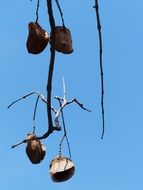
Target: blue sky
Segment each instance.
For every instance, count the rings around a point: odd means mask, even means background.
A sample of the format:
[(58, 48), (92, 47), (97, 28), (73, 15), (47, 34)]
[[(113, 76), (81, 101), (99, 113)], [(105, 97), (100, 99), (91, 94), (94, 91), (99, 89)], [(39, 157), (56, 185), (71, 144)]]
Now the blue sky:
[[(25, 44), (27, 39), (28, 31), (27, 27), (28, 23), (35, 20), (36, 0), (31, 1), (27, 0), (19, 1), (20, 0), (8, 1), (6, 0), (1, 2), (0, 12), (1, 30), (0, 40), (1, 44), (0, 69), (1, 93), (0, 103), (1, 127), (0, 150), (1, 150), (0, 165), (1, 170), (0, 175), (0, 188), (4, 190), (14, 189), (21, 190), (33, 188), (36, 190), (41, 189), (67, 190), (77, 189), (120, 190), (126, 190), (143, 189), (142, 177), (143, 175), (143, 150), (142, 143), (143, 123), (142, 110), (143, 102), (142, 73), (143, 67), (142, 63), (143, 59), (142, 49), (143, 45), (143, 28), (142, 23), (143, 11), (142, 13), (143, 2), (139, 0), (135, 2), (133, 0), (119, 1), (112, 0), (104, 1), (99, 1), (103, 36), (103, 57), (105, 88), (105, 136), (103, 140), (100, 139), (102, 127), (101, 122), (100, 93), (100, 80), (98, 40), (98, 34), (96, 28), (96, 21), (95, 12), (93, 8), (94, 1), (78, 1), (74, 3), (71, 1), (60, 1), (64, 14), (66, 26), (71, 30), (73, 41), (74, 53), (69, 55), (57, 53), (53, 81), (53, 96), (63, 96), (62, 85), (62, 76), (64, 75), (66, 83), (67, 97), (70, 99), (74, 97), (81, 101), (87, 107), (92, 110), (92, 114), (82, 110), (75, 104), (68, 106), (65, 110), (65, 116), (68, 135), (72, 151), (72, 158), (75, 164), (76, 170), (74, 177), (70, 180), (66, 182), (58, 184), (51, 181), (49, 174), (49, 166), (50, 162), (58, 153), (58, 145), (63, 133), (61, 132), (56, 132), (47, 139), (43, 141), (47, 148), (47, 154), (43, 162), (38, 165), (32, 165), (28, 159), (25, 152), (25, 144), (13, 149), (9, 148), (14, 144), (25, 138), (26, 134), (32, 131), (32, 118), (35, 99), (34, 95), (16, 104), (11, 109), (7, 110), (7, 106), (14, 100), (32, 91), (39, 91), (46, 96), (46, 81), (50, 55), (48, 46), (44, 52), (38, 55), (32, 55), (28, 54)], [(37, 128), (36, 132), (40, 135), (47, 130), (47, 124), (46, 109), (44, 104), (40, 101), (38, 107), (36, 124)], [(39, 23), (50, 33), (46, 4), (46, 1), (40, 1)], [(54, 12), (55, 16), (56, 24), (60, 26), (61, 22), (57, 8)], [(65, 142), (63, 149), (64, 156), (69, 156)], [(57, 102), (53, 99), (53, 106), (58, 107)]]

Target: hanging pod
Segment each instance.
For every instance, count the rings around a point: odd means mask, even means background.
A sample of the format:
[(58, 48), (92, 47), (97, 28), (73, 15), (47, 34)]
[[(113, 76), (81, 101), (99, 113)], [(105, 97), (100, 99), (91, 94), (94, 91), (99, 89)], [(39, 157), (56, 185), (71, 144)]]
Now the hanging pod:
[(38, 54), (42, 52), (46, 47), (48, 43), (49, 39), (48, 33), (36, 22), (30, 22), (28, 25), (29, 32), (27, 42), (26, 44), (28, 52), (32, 54)]
[(39, 141), (41, 140), (38, 140), (35, 134), (28, 134), (27, 136), (27, 140), (26, 153), (28, 157), (33, 164), (37, 164), (41, 162), (44, 158), (46, 153), (46, 149), (44, 145)]
[(56, 51), (61, 52), (65, 54), (69, 54), (73, 52), (72, 44), (72, 40), (70, 30), (67, 28), (63, 26), (57, 26), (53, 29), (52, 29), (50, 38), (50, 42), (52, 46)]
[(63, 156), (57, 156), (56, 158), (51, 161), (50, 167), (50, 171), (51, 179), (55, 182), (63, 182), (69, 179), (74, 175), (75, 169), (74, 165), (71, 159), (67, 158)]

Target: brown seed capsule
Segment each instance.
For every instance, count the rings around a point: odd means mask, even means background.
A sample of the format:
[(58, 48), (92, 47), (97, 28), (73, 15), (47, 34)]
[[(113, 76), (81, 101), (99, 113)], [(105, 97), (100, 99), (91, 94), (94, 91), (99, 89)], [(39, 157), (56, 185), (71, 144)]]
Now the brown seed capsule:
[(46, 47), (48, 43), (49, 39), (48, 33), (37, 23), (35, 22), (30, 22), (28, 25), (29, 32), (28, 37), (26, 44), (28, 52), (32, 54), (38, 54), (42, 52)]
[(69, 179), (74, 175), (75, 169), (74, 165), (71, 159), (61, 156), (59, 156), (57, 157), (51, 161), (50, 167), (50, 171), (51, 179), (55, 182), (63, 182)]
[(68, 54), (73, 52), (72, 43), (71, 35), (70, 30), (65, 27), (61, 26), (57, 26), (52, 30), (50, 38), (50, 42), (52, 46), (56, 51), (61, 52), (65, 54)]
[(41, 140), (38, 140), (35, 134), (28, 134), (27, 136), (27, 140), (26, 153), (28, 157), (33, 164), (37, 164), (41, 162), (43, 160), (46, 153), (46, 149), (44, 145), (39, 141)]

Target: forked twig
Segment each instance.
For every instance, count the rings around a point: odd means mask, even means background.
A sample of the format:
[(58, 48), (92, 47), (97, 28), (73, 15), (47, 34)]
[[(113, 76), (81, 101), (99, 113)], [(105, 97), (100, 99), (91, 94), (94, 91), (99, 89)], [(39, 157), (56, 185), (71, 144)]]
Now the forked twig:
[(63, 83), (64, 97), (62, 98), (58, 96), (55, 96), (55, 100), (56, 99), (60, 102), (60, 106), (59, 111), (58, 109), (55, 115), (55, 125), (58, 126), (59, 122), (60, 113), (62, 113), (62, 112), (65, 107), (66, 106), (74, 102), (80, 106), (80, 107), (86, 111), (91, 112), (90, 110), (84, 107), (82, 103), (80, 103), (77, 99), (73, 98), (73, 99), (68, 101), (67, 99), (66, 101), (66, 99), (65, 84), (64, 79), (63, 77)]
[(59, 124), (59, 117), (61, 112), (62, 118), (63, 128), (64, 130), (64, 134), (59, 145), (59, 155), (61, 155), (61, 149), (64, 138), (66, 138), (66, 140), (68, 148), (70, 159), (71, 157), (71, 150), (69, 142), (67, 135), (66, 127), (65, 123), (63, 110), (65, 106), (70, 104), (74, 102), (78, 104), (81, 108), (87, 111), (91, 112), (90, 110), (85, 108), (80, 102), (75, 99), (75, 98), (69, 101), (66, 100), (66, 90), (64, 76), (63, 79), (63, 98), (56, 96), (55, 97), (59, 102), (60, 108), (57, 112), (55, 116), (55, 124)]
[[(65, 122), (64, 116), (63, 109), (61, 109), (62, 120), (64, 132), (64, 134), (59, 145), (59, 155), (61, 155), (62, 144), (64, 139), (66, 138), (67, 145), (68, 147), (69, 155), (70, 159), (72, 157), (71, 154), (71, 150), (67, 134)], [(64, 76), (63, 77), (63, 99), (59, 98), (57, 100), (59, 101), (60, 109), (62, 106), (62, 102), (66, 102), (66, 90)]]
[[(64, 94), (63, 98), (56, 96), (54, 97), (59, 101), (60, 107), (58, 110), (55, 110), (53, 107), (49, 108), (55, 113), (55, 126), (54, 126), (47, 131), (43, 136), (37, 137), (39, 140), (47, 138), (54, 130), (60, 131), (61, 129), (61, 127), (59, 125), (59, 120), (60, 114), (62, 115), (62, 119), (64, 130), (64, 135), (61, 141), (60, 146), (60, 148), (65, 137), (68, 147), (70, 158), (71, 156), (71, 152), (69, 142), (67, 136), (65, 124), (63, 111), (64, 107), (74, 102), (78, 104), (81, 108), (87, 111), (91, 112), (90, 110), (86, 108), (78, 101), (75, 98), (69, 101), (66, 100), (66, 96), (65, 85), (64, 78), (63, 80), (63, 88)], [(37, 97), (34, 110), (33, 117), (33, 133), (35, 133), (35, 122), (37, 107), (39, 99), (40, 97), (45, 104), (46, 102), (47, 107), (49, 107), (49, 104), (48, 104), (46, 99), (45, 98), (41, 93), (37, 92), (32, 92), (18, 99), (11, 103), (8, 107), (9, 108), (16, 103), (36, 93)], [(27, 141), (27, 139), (24, 139), (24, 140), (17, 144), (12, 146), (12, 148), (14, 148), (23, 143), (26, 143)]]
[[(16, 103), (24, 99), (25, 99), (30, 96), (34, 94), (38, 95), (37, 96), (37, 97), (34, 110), (33, 117), (33, 133), (35, 133), (35, 122), (37, 107), (39, 99), (40, 97), (44, 103), (46, 103), (47, 106), (49, 106), (46, 99), (45, 98), (40, 92), (33, 92), (28, 94), (24, 96), (23, 96), (20, 98), (14, 101), (7, 107), (8, 109)], [(57, 112), (51, 105), (51, 109), (54, 113), (58, 113)]]
[(99, 7), (98, 0), (95, 0), (95, 5), (94, 7), (96, 12), (97, 26), (99, 38), (99, 47), (100, 61), (100, 65), (101, 81), (101, 101), (102, 117), (102, 129), (103, 127), (102, 132), (101, 139), (103, 139), (104, 134), (105, 130), (105, 126), (104, 111), (104, 83), (103, 70), (102, 55), (103, 50), (102, 49), (102, 39), (101, 24), (100, 20)]
[[(48, 103), (45, 97), (39, 92), (33, 91), (35, 92), (32, 92), (23, 96), (20, 98), (14, 101), (7, 107), (8, 109), (16, 103), (24, 99), (25, 99), (30, 96), (34, 94), (38, 96), (40, 97), (38, 98), (42, 98), (41, 99), (44, 103), (48, 104)], [(51, 106), (51, 110), (55, 112), (57, 111)]]
[(61, 113), (65, 106), (66, 106), (74, 102), (78, 104), (80, 107), (86, 111), (90, 112), (92, 111), (88, 109), (83, 106), (83, 104), (82, 104), (74, 98), (75, 99), (73, 99), (69, 101), (65, 100), (65, 102), (61, 97), (55, 96), (55, 98), (59, 101), (63, 101), (61, 107), (59, 109), (56, 113), (55, 119), (55, 123), (59, 123), (57, 122), (59, 119), (60, 113)]
[(82, 103), (81, 103), (75, 98), (71, 100), (66, 103), (66, 104), (70, 104), (74, 102), (79, 105), (82, 109), (86, 111), (90, 112), (92, 111), (84, 107)]

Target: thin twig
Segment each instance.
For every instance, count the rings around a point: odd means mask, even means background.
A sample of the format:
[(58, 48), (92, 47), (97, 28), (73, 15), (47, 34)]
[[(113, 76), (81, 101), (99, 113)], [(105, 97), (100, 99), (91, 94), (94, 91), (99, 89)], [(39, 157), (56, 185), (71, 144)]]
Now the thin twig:
[[(71, 150), (69, 142), (67, 135), (66, 126), (64, 116), (63, 109), (61, 109), (61, 110), (62, 120), (64, 132), (64, 134), (59, 146), (60, 146), (60, 150), (59, 153), (61, 153), (61, 149), (64, 138), (66, 138), (67, 146), (68, 146), (69, 156), (71, 159)], [(62, 107), (62, 103), (64, 104), (65, 101), (66, 103), (66, 90), (64, 76), (63, 77), (63, 89), (64, 99), (63, 97), (64, 102), (62, 101), (61, 100), (60, 98), (58, 99), (60, 107), (61, 108)]]
[(55, 120), (55, 125), (58, 126), (60, 114), (64, 108), (66, 106), (74, 102), (78, 104), (80, 107), (86, 111), (91, 112), (91, 111), (83, 106), (83, 104), (82, 104), (74, 98), (75, 99), (73, 99), (69, 101), (65, 100), (67, 99), (64, 100), (63, 98), (56, 96), (54, 97), (59, 101), (63, 101), (61, 106), (57, 112), (56, 111)]
[(11, 148), (14, 148), (24, 143), (27, 143), (27, 139), (24, 139), (24, 140), (12, 146)]
[(65, 134), (64, 134), (60, 142), (59, 147), (59, 156), (61, 156), (62, 152), (61, 154), (62, 150), (62, 144), (64, 140), (65, 136)]
[[(7, 107), (8, 109), (16, 103), (24, 99), (25, 99), (30, 96), (34, 94), (38, 95), (39, 97), (40, 98), (41, 98), (44, 103), (48, 104), (46, 98), (39, 92), (33, 92), (31, 93), (30, 93), (18, 99), (13, 102)], [(51, 109), (55, 114), (57, 112), (51, 105)]]
[[(64, 130), (64, 134), (63, 139), (64, 141), (64, 136), (66, 139), (67, 145), (68, 147), (69, 155), (70, 159), (72, 157), (71, 152), (71, 150), (69, 142), (67, 135), (66, 127), (64, 118), (63, 109), (61, 112), (62, 117), (62, 121)], [(62, 147), (62, 143), (63, 141), (61, 141), (61, 145)]]
[(37, 92), (33, 92), (31, 93), (30, 93), (14, 101), (7, 107), (8, 109), (13, 105), (23, 99), (27, 98), (27, 97), (32, 95), (36, 93), (37, 95)]
[(104, 111), (104, 82), (103, 71), (102, 56), (102, 50), (103, 52), (102, 47), (102, 37), (101, 26), (100, 22), (101, 23), (100, 21), (99, 8), (98, 0), (95, 0), (95, 5), (94, 7), (96, 12), (97, 26), (99, 38), (99, 48), (100, 60), (100, 64), (101, 80), (101, 101), (102, 117), (102, 129), (103, 127), (102, 132), (101, 139), (103, 139), (104, 134), (105, 130), (105, 126)]
[(36, 24), (38, 22), (39, 16), (39, 12), (40, 0), (37, 0), (37, 4), (36, 15)]
[(80, 107), (86, 111), (90, 112), (92, 111), (84, 107), (82, 103), (81, 103), (76, 99), (75, 98), (67, 102), (67, 104), (70, 104), (74, 102), (80, 106)]
[(55, 0), (57, 6), (61, 16), (63, 27), (65, 27), (64, 18), (63, 13), (58, 0)]
[(38, 102), (40, 97), (39, 94), (36, 100), (34, 111), (33, 118), (33, 135), (35, 133), (36, 125), (35, 121), (37, 108)]

